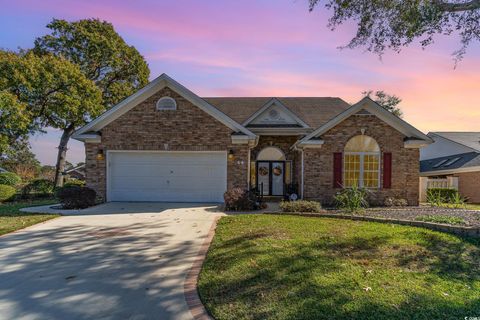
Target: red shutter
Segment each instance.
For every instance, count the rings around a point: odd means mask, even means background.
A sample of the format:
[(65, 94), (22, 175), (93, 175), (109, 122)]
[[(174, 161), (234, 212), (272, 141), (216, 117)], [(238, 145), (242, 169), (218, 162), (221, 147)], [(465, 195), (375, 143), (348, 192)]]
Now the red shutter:
[(392, 181), (392, 154), (390, 153), (384, 153), (383, 156), (383, 188), (391, 188)]
[(336, 188), (342, 188), (343, 182), (342, 175), (343, 155), (342, 153), (334, 153), (334, 169), (333, 167), (334, 180), (333, 187)]

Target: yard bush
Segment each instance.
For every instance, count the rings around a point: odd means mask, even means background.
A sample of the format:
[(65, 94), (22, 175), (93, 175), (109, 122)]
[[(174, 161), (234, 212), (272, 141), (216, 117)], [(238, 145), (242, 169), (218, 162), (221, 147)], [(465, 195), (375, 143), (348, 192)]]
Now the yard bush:
[(13, 187), (9, 185), (0, 184), (0, 202), (2, 202), (10, 200), (14, 197), (16, 193), (16, 189)]
[(17, 174), (10, 172), (3, 172), (5, 173), (0, 173), (0, 185), (6, 185), (14, 187), (18, 185), (21, 181), (21, 179)]
[(408, 202), (406, 199), (393, 197), (386, 197), (384, 201), (384, 206), (389, 207), (401, 207), (408, 206)]
[(36, 179), (31, 182), (25, 186), (22, 190), (22, 197), (26, 198), (27, 197), (46, 197), (53, 196), (54, 190), (54, 182), (50, 180), (46, 179)]
[(426, 197), (427, 203), (433, 206), (441, 206), (445, 204), (451, 204), (457, 208), (464, 207), (466, 200), (459, 194), (458, 190), (454, 189), (431, 188), (427, 190)]
[(431, 189), (427, 189), (427, 201), (429, 197), (436, 199), (443, 199), (443, 203), (447, 202), (458, 193), (458, 190), (450, 188), (429, 188)]
[(297, 201), (283, 201), (280, 203), (280, 207), (283, 212), (295, 212), (299, 213), (304, 212), (320, 212), (322, 208), (320, 203), (315, 201), (299, 200)]
[(64, 187), (69, 186), (85, 186), (85, 182), (86, 181), (77, 179), (71, 178), (73, 179), (70, 179), (64, 183)]
[(334, 200), (338, 208), (345, 210), (349, 212), (355, 212), (368, 207), (369, 205), (367, 198), (368, 194), (367, 190), (363, 188), (353, 187), (350, 188), (346, 188), (335, 195)]
[(89, 207), (95, 205), (96, 196), (96, 192), (92, 189), (86, 187), (74, 186), (67, 186), (56, 189), (56, 196), (62, 205), (66, 209), (81, 209)]
[(234, 188), (224, 193), (224, 198), (226, 210), (233, 211), (238, 211), (255, 210), (260, 208), (260, 204), (256, 200), (254, 193), (240, 188)]

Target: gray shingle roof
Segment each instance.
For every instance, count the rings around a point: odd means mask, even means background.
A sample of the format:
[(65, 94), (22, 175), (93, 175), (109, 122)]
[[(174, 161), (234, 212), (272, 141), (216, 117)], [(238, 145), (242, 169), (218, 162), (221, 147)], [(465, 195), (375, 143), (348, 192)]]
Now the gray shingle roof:
[(480, 151), (480, 132), (431, 132), (431, 133), (442, 137), (455, 142), (463, 145), (478, 151)]
[(471, 167), (480, 166), (480, 152), (468, 152), (470, 153), (465, 153), (447, 156), (431, 159), (420, 161), (420, 172), (427, 172), (447, 170), (452, 170), (462, 168), (466, 168)]
[[(348, 103), (341, 99), (336, 97), (285, 97), (277, 99), (296, 115), (311, 127), (316, 128), (326, 123), (337, 115), (350, 107)], [(252, 115), (266, 104), (273, 97), (208, 97), (203, 99), (217, 108), (231, 118), (239, 123), (243, 123)]]

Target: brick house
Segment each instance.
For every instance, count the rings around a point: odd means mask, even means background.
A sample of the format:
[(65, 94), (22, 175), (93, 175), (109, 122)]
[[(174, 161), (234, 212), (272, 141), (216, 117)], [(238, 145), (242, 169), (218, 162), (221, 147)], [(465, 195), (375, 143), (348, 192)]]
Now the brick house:
[(77, 131), (73, 138), (85, 142), (86, 156), (86, 182), (106, 201), (167, 201), (190, 202), (223, 202), (223, 192), (231, 188), (257, 188), (266, 196), (281, 197), (288, 193), (296, 193), (301, 198), (321, 200), (324, 204), (331, 202), (334, 194), (343, 188), (356, 184), (370, 189), (373, 200), (381, 203), (386, 196), (402, 197), (412, 205), (418, 204), (419, 176), (419, 148), (431, 143), (431, 139), (404, 121), (384, 109), (367, 97), (352, 106), (338, 98), (325, 97), (313, 98), (241, 98), (231, 97), (201, 98), (168, 76), (163, 74), (140, 90)]
[[(421, 177), (426, 178), (433, 182), (440, 180), (455, 181), (456, 185), (446, 186), (457, 188), (461, 196), (465, 197), (470, 203), (480, 203), (480, 132), (431, 132), (427, 135), (432, 138), (435, 142), (422, 150), (420, 157)], [(447, 179), (452, 177), (457, 179)]]

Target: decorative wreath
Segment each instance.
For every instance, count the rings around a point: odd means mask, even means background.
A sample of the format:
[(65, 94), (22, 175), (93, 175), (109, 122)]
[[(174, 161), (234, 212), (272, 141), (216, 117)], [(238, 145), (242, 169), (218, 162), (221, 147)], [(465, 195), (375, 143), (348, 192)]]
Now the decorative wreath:
[(260, 167), (259, 170), (259, 174), (260, 176), (264, 176), (268, 175), (269, 170), (267, 169), (269, 168), (264, 167)]
[(280, 176), (283, 172), (281, 166), (275, 166), (277, 167), (273, 168), (273, 174), (276, 176)]

